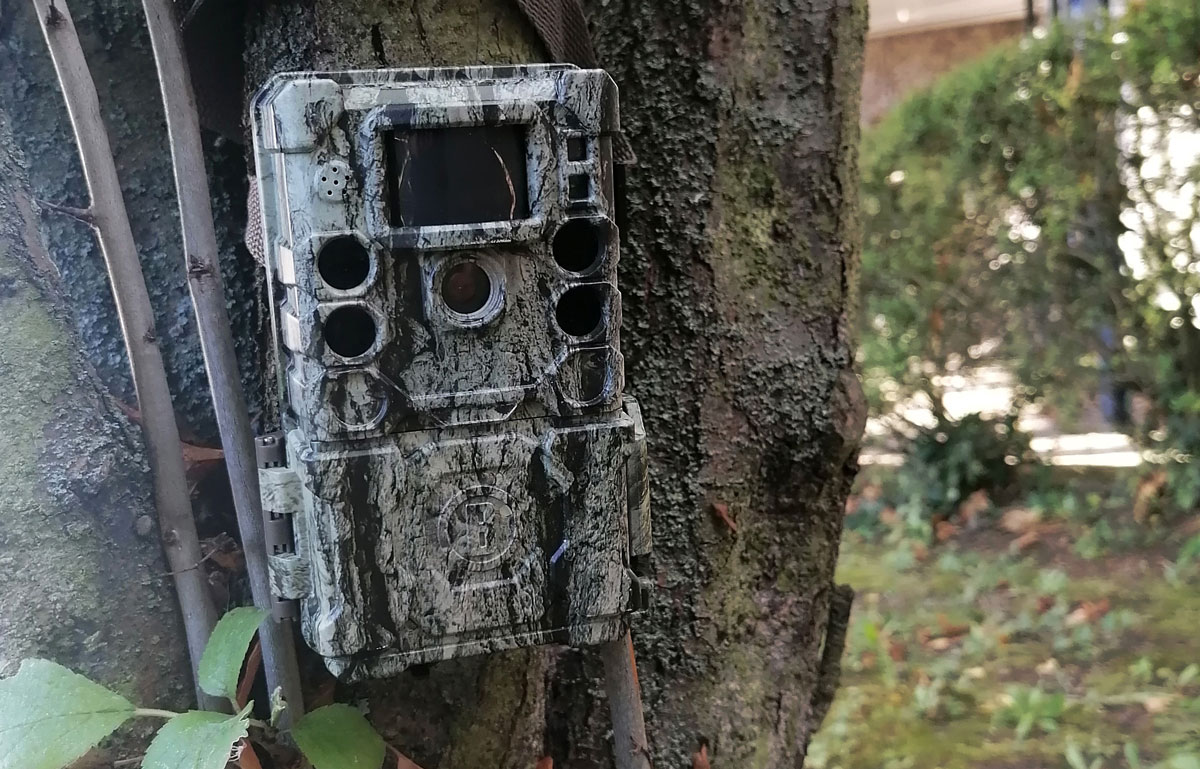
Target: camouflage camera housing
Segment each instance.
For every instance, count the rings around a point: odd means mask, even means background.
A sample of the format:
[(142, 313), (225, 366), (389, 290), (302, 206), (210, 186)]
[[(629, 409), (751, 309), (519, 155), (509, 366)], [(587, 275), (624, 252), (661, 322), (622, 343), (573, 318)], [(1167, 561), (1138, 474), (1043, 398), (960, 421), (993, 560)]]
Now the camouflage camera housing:
[(558, 65), (282, 74), (271, 80), (252, 100), (253, 134), (281, 399), (281, 433), (259, 439), (260, 475), (277, 617), (299, 616), (304, 637), (335, 675), (351, 680), (388, 675), (418, 663), (540, 643), (597, 644), (619, 637), (629, 614), (646, 607), (645, 560), (651, 549), (645, 437), (638, 405), (623, 393), (612, 146), (619, 127), (616, 86), (605, 72)]

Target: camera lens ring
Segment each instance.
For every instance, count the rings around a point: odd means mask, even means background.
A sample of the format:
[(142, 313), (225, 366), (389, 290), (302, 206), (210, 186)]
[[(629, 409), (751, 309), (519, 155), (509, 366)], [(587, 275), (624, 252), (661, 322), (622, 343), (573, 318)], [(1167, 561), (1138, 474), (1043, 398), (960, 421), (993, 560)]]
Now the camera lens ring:
[(499, 316), (505, 304), (505, 275), (497, 260), (488, 254), (474, 253), (459, 253), (444, 259), (432, 276), (431, 292), (435, 297), (442, 313), (451, 324), (463, 328), (476, 328), (489, 324)]

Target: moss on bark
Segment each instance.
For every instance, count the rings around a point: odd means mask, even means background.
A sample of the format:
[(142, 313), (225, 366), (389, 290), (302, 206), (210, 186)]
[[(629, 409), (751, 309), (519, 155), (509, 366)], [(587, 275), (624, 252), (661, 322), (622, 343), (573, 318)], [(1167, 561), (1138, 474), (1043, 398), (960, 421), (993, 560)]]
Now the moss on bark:
[(0, 340), (0, 424), (4, 425), (5, 447), (0, 456), (0, 614), (0, 675), (14, 673), (20, 658), (45, 656), (117, 689), (136, 702), (179, 706), (190, 700), (190, 684), (182, 632), (156, 534), (140, 538), (134, 531), (138, 516), (153, 515), (151, 480), (135, 429), (106, 396), (80, 355), (79, 342), (59, 295), (53, 269), (40, 242), (25, 177), (4, 118), (0, 114)]
[[(119, 169), (124, 195), (156, 314), (156, 324), (182, 429), (203, 441), (214, 441), (216, 430), (186, 281), (172, 171), (157, 80), (141, 4), (135, 0), (73, 0), (70, 7), (94, 78)], [(0, 107), (10, 115), (13, 137), (24, 158), (33, 197), (62, 205), (85, 207), (87, 195), (70, 126), (45, 43), (28, 1), (0, 2)], [(90, 228), (66, 216), (43, 216), (38, 225), (51, 258), (63, 275), (61, 291), (70, 309), (85, 356), (106, 386), (126, 403), (133, 404), (134, 395), (122, 339), (102, 257)], [(241, 147), (206, 133), (225, 282), (234, 326), (249, 328), (255, 321), (257, 267), (240, 242), (244, 226), (246, 177)], [(249, 332), (238, 339), (238, 352), (253, 412), (259, 407), (258, 336)]]

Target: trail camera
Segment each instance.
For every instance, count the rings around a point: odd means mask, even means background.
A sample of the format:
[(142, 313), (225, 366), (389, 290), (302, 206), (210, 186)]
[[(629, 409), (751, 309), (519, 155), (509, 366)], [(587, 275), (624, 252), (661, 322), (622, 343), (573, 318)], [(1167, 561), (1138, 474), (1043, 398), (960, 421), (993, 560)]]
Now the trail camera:
[(253, 102), (254, 139), (282, 404), (282, 432), (259, 440), (262, 487), (278, 615), (299, 616), (305, 639), (335, 674), (351, 679), (388, 675), (412, 664), (539, 643), (597, 644), (618, 638), (628, 615), (646, 605), (645, 556), (651, 551), (644, 430), (636, 402), (624, 395), (611, 146), (618, 129), (617, 88), (604, 71), (546, 65), (502, 68), (421, 69), (283, 74), (270, 81)]

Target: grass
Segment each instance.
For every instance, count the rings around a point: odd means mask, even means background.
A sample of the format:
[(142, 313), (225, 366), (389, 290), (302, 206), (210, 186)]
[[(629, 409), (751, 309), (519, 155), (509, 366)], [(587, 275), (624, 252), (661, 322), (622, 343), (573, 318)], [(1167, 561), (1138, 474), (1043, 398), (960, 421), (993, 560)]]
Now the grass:
[(1200, 769), (1200, 567), (1178, 555), (1190, 536), (1188, 522), (1134, 522), (1127, 503), (1071, 479), (1067, 492), (1032, 501), (1039, 514), (1024, 532), (1005, 531), (1003, 511), (993, 511), (936, 546), (892, 534), (846, 534), (838, 577), (858, 591), (844, 662), (843, 687), (810, 752), (807, 766), (821, 769)]

